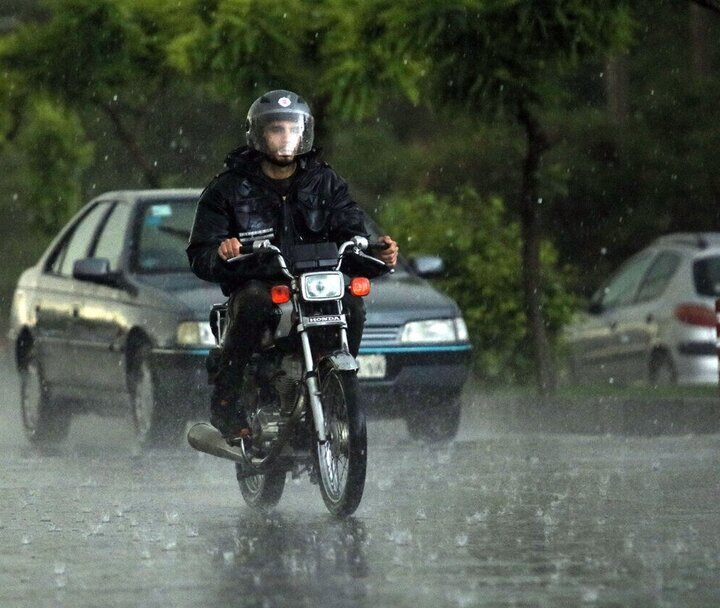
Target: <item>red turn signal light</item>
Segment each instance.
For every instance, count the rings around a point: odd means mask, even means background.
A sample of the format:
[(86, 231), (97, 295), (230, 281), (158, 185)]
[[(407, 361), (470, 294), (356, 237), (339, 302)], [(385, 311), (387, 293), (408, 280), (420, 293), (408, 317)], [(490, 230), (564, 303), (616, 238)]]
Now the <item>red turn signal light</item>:
[(271, 288), (271, 297), (273, 304), (283, 304), (289, 302), (291, 297), (290, 288), (286, 285), (276, 285)]
[(366, 296), (371, 292), (370, 282), (368, 278), (362, 277), (356, 277), (351, 280), (350, 286), (350, 290), (353, 295), (358, 296)]
[(706, 327), (715, 327), (717, 322), (715, 312), (706, 306), (690, 303), (685, 303), (677, 306), (674, 311), (674, 315), (680, 322), (691, 325)]

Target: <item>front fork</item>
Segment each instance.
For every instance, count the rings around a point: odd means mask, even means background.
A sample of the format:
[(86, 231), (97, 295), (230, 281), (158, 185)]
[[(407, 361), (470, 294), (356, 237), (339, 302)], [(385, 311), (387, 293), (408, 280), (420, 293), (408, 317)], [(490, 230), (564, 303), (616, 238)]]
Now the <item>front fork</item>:
[(326, 437), (324, 415), (322, 407), (321, 396), (318, 384), (318, 376), (317, 372), (314, 368), (312, 353), (307, 332), (304, 331), (300, 334), (304, 360), (304, 367), (306, 371), (306, 375), (305, 382), (308, 392), (309, 399), (318, 438), (321, 443), (326, 442)]
[[(318, 370), (314, 370), (314, 363), (308, 335), (306, 331), (302, 331), (300, 335), (306, 373), (305, 383), (307, 388), (314, 421), (318, 438), (321, 443), (326, 442), (326, 432), (323, 408), (322, 407), (321, 394), (318, 383)], [(342, 349), (348, 351), (347, 332), (346, 328), (343, 325), (340, 329), (340, 340)]]

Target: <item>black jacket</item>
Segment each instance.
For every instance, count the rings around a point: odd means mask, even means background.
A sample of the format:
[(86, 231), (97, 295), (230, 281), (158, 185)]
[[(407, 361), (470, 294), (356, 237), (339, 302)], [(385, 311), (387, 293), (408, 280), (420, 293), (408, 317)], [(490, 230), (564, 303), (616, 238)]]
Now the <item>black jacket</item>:
[(278, 274), (273, 266), (251, 258), (229, 265), (218, 256), (217, 249), (222, 240), (233, 237), (241, 238), (248, 233), (270, 229), (274, 232), (273, 242), (286, 252), (292, 244), (299, 242), (314, 243), (329, 241), (340, 243), (355, 235), (368, 236), (363, 213), (349, 195), (347, 183), (313, 152), (298, 158), (298, 167), (287, 195), (283, 197), (273, 182), (262, 173), (260, 166), (261, 154), (244, 147), (231, 152), (226, 159), (227, 170), (216, 177), (206, 188), (199, 199), (187, 251), (192, 270), (201, 279), (219, 283), (226, 295), (248, 280), (255, 278), (267, 278)]

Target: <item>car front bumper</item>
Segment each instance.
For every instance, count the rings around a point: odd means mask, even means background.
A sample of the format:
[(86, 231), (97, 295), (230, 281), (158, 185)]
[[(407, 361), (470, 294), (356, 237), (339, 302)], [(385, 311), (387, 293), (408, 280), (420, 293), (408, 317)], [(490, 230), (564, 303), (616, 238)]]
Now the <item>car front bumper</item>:
[(361, 394), (368, 404), (369, 412), (374, 416), (400, 416), (417, 407), (434, 407), (455, 400), (462, 390), (469, 373), (472, 350), (470, 344), (440, 346), (401, 346), (360, 348), (359, 359), (366, 355), (383, 355), (386, 363), (386, 373), (382, 378), (360, 377)]

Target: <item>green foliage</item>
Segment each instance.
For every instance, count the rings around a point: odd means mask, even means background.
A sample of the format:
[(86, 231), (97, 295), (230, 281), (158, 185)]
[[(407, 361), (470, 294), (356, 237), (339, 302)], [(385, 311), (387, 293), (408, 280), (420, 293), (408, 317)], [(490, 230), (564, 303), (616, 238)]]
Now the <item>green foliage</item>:
[(25, 209), (32, 223), (46, 236), (53, 235), (79, 207), (82, 201), (81, 180), (83, 172), (91, 163), (93, 156), (92, 144), (87, 143), (81, 123), (76, 115), (45, 98), (40, 98), (33, 101), (26, 123), (18, 135), (18, 143), (22, 152), (21, 185), (27, 202)]
[(499, 111), (515, 112), (518, 108), (549, 101), (547, 93), (558, 73), (576, 64), (579, 59), (616, 48), (628, 42), (633, 27), (629, 11), (624, 0), (556, 0), (552, 2), (520, 2), (516, 0), (429, 0), (419, 3), (414, 0), (368, 0), (353, 3), (348, 11), (347, 2), (329, 4), (336, 18), (331, 31), (323, 42), (323, 56), (329, 64), (324, 82), (337, 108), (354, 117), (371, 115), (377, 107), (379, 98), (391, 87), (405, 93), (410, 100), (428, 103), (438, 108), (451, 104), (490, 115)]
[(194, 13), (190, 18), (190, 26), (169, 45), (168, 56), (172, 65), (196, 79), (208, 82), (227, 100), (248, 99), (255, 93), (272, 88), (289, 88), (297, 86), (298, 90), (306, 90), (313, 73), (303, 68), (303, 60), (307, 53), (308, 30), (313, 19), (313, 9), (301, 0), (290, 0), (280, 3), (257, 0), (217, 0), (208, 11), (204, 4), (196, 3)]
[[(523, 381), (531, 376), (532, 358), (528, 345), (525, 314), (522, 303), (520, 228), (516, 222), (508, 221), (505, 207), (499, 198), (481, 199), (471, 187), (459, 189), (455, 197), (440, 197), (431, 193), (391, 197), (384, 201), (380, 216), (381, 222), (398, 241), (404, 256), (427, 254), (441, 255), (446, 263), (446, 276), (436, 280), (436, 285), (456, 300), (463, 311), (475, 349), (477, 374), (488, 381)], [(541, 255), (545, 280), (543, 307), (549, 333), (556, 335), (563, 323), (569, 319), (575, 301), (565, 288), (567, 270), (558, 269), (556, 249), (548, 242), (544, 242)]]

